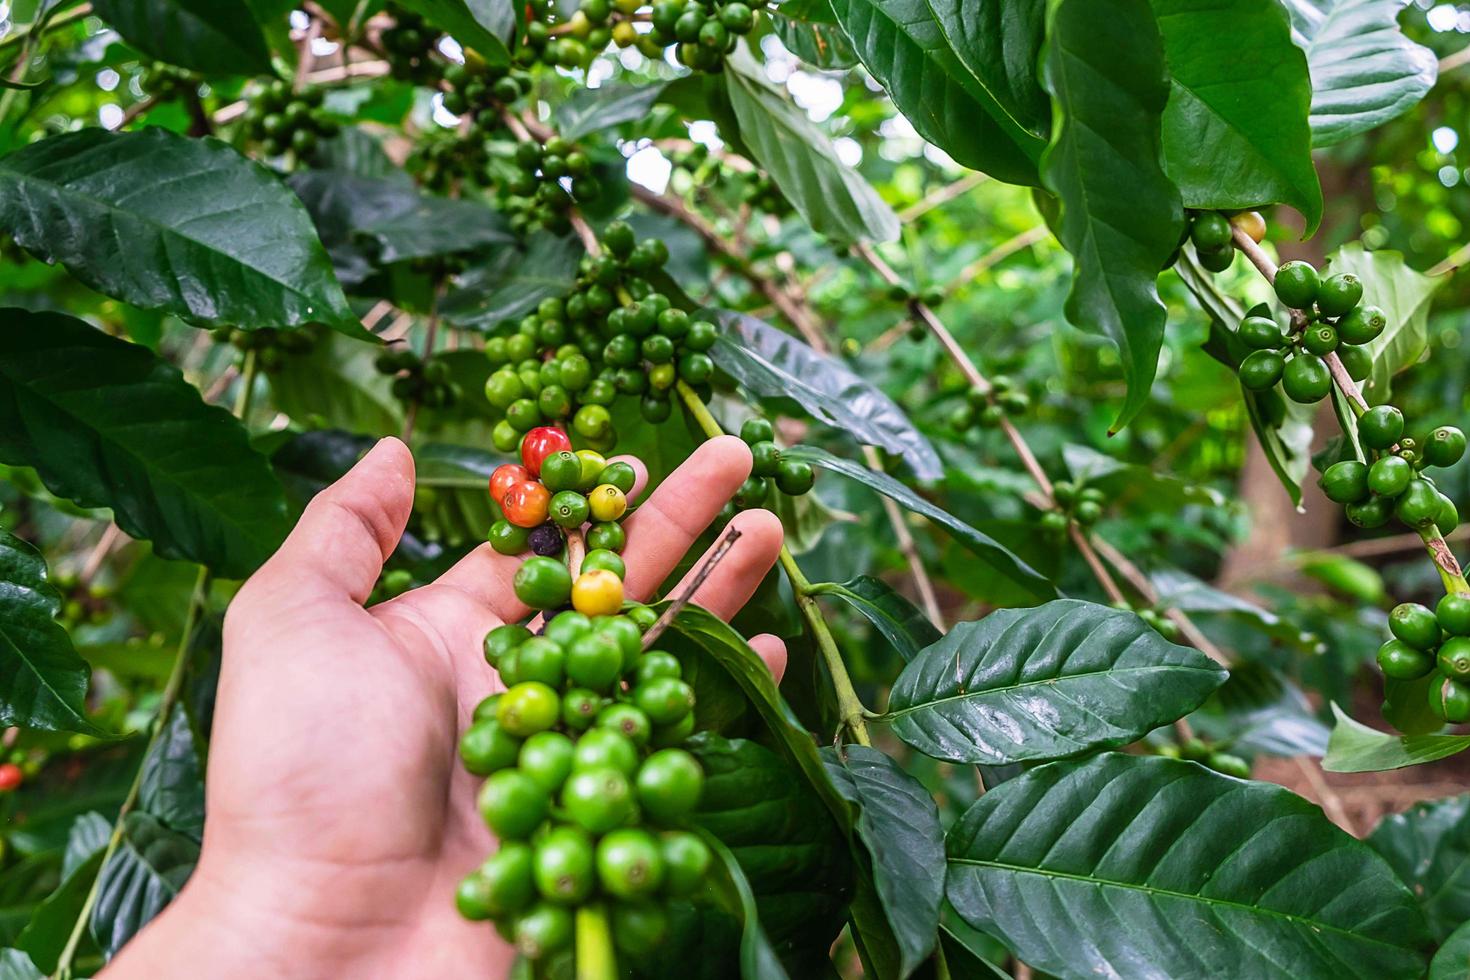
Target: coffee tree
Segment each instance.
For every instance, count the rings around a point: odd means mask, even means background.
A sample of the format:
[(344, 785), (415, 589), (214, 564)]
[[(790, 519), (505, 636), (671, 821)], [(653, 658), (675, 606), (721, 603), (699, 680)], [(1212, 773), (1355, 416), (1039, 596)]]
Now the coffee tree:
[[(575, 0), (517, 5), (504, 0), (53, 0), (10, 5), (0, 112), (0, 466), (0, 943), (4, 978), (92, 976), (170, 902), (199, 859), (222, 612), (311, 498), (385, 435), (409, 442), (418, 466), (413, 515), (368, 604), (424, 586), (478, 545), (521, 560), (512, 589), (535, 617), (490, 631), (480, 651), (502, 680), (461, 730), (457, 763), (482, 780), (477, 809), (499, 844), (441, 900), (517, 949), (517, 977), (1120, 976), (1458, 977), (1467, 975), (1466, 797), (1389, 817), (1361, 841), (1284, 786), (1250, 777), (1269, 756), (1318, 756), (1329, 771), (1382, 771), (1445, 758), (1470, 744), (1445, 726), (1470, 721), (1470, 589), (1449, 543), (1465, 493), (1461, 358), (1442, 356), (1421, 393), (1432, 301), (1454, 259), (1425, 274), (1470, 215), (1443, 193), (1470, 178), (1447, 163), (1419, 184), (1388, 166), (1371, 176), (1394, 218), (1346, 227), (1319, 174), (1384, 151), (1419, 159), (1439, 55), (1404, 33), (1399, 0)], [(730, 433), (750, 449), (750, 475), (679, 568), (701, 581), (739, 540), (738, 511), (770, 509), (787, 532), (778, 567), (730, 624), (691, 603), (692, 588), (625, 594), (624, 517), (637, 512), (639, 467), (655, 487), (703, 442)], [(1231, 594), (1206, 584), (1245, 516), (1219, 488), (1239, 473), (1244, 438), (1292, 505), (1339, 503), (1351, 527), (1414, 535), (1418, 571), (1389, 573), (1329, 552), (1295, 561), (1329, 593)], [(779, 687), (745, 636), (784, 636), (791, 664)], [(1382, 251), (1397, 234), (1424, 255)]]

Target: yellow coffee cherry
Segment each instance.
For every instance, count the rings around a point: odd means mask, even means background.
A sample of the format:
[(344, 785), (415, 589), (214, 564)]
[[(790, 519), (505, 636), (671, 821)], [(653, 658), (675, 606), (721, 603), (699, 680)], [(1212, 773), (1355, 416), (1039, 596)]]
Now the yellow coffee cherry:
[(624, 595), (623, 582), (614, 572), (604, 569), (597, 569), (581, 573), (573, 584), (571, 594), (573, 609), (590, 617), (616, 614), (620, 610)]
[(601, 484), (592, 490), (588, 497), (593, 520), (603, 522), (619, 520), (627, 510), (627, 500), (622, 490), (611, 484)]

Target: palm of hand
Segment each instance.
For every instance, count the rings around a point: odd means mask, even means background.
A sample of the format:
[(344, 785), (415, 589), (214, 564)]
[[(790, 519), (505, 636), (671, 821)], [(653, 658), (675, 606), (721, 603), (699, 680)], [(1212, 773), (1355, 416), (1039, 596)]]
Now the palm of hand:
[[(402, 444), (386, 439), (347, 476), (316, 498), (283, 548), (245, 585), (229, 609), (207, 784), (208, 822), (199, 869), (167, 918), (184, 916), (190, 893), (231, 894), (254, 900), (243, 919), (289, 924), (304, 955), (292, 956), (292, 975), (449, 976), (472, 962), (499, 976), (513, 955), (493, 930), (459, 919), (452, 898), (456, 882), (494, 848), (473, 804), (479, 781), (457, 765), (456, 742), (478, 702), (501, 685), (478, 651), (486, 631), (527, 614), (509, 585), (519, 561), (480, 546), (436, 582), (368, 610), (361, 606), (408, 521), (413, 489), (412, 461)], [(738, 439), (707, 442), (628, 520), (627, 591), (632, 597), (648, 598), (749, 472), (750, 456)], [(694, 598), (726, 618), (743, 606), (775, 559), (781, 539), (780, 523), (763, 510), (739, 515), (742, 538)], [(779, 674), (785, 652), (778, 638), (760, 635), (751, 641)], [(126, 954), (108, 972), (125, 974)]]

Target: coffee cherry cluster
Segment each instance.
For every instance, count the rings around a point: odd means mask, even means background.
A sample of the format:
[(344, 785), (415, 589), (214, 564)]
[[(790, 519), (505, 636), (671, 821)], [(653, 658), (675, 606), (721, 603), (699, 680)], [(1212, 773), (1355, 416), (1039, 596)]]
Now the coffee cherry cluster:
[(590, 158), (569, 141), (553, 135), (543, 144), (528, 140), (516, 144), (513, 158), (515, 166), (505, 184), (509, 197), (506, 203), (512, 229), (522, 235), (542, 226), (556, 233), (566, 233), (571, 227), (568, 212), (573, 205), (595, 201), (602, 193), (601, 184), (593, 174)]
[(1242, 779), (1251, 779), (1251, 766), (1247, 760), (1239, 756), (1216, 749), (1206, 740), (1193, 736), (1180, 741), (1176, 744), (1167, 744), (1160, 748), (1159, 755), (1194, 761), (1223, 774)]
[[(783, 217), (793, 212), (793, 208), (768, 174), (762, 171), (752, 170), (736, 174), (735, 185), (742, 201), (753, 209), (778, 217)], [(924, 301), (932, 306), (943, 298), (943, 293), (939, 291), (935, 303), (928, 303), (927, 292)]]
[(722, 67), (724, 59), (734, 48), (740, 37), (749, 34), (756, 25), (758, 4), (754, 7), (740, 0), (660, 0), (652, 8), (653, 39), (661, 46), (676, 44), (676, 58), (681, 64), (697, 70), (716, 71)]
[(1456, 506), (1422, 470), (1427, 466), (1450, 467), (1465, 455), (1466, 436), (1454, 426), (1442, 426), (1429, 433), (1422, 443), (1405, 434), (1405, 420), (1400, 410), (1391, 405), (1380, 405), (1368, 410), (1358, 421), (1358, 434), (1361, 445), (1370, 456), (1371, 463), (1353, 459), (1331, 464), (1318, 482), (1327, 498), (1345, 505), (1346, 516), (1353, 524), (1365, 528), (1381, 527), (1393, 516), (1416, 531), (1437, 527), (1441, 534), (1447, 534), (1460, 523)]
[(279, 372), (291, 356), (308, 353), (315, 348), (317, 341), (316, 333), (310, 328), (289, 330), (273, 328), (262, 328), (254, 330), (243, 330), (238, 328), (220, 327), (213, 330), (213, 338), (220, 343), (228, 343), (243, 352), (255, 351), (257, 367), (270, 374)]
[(294, 94), (288, 82), (277, 80), (268, 85), (250, 104), (242, 119), (242, 126), (247, 138), (257, 142), (266, 156), (278, 156), (290, 151), (300, 160), (308, 162), (314, 159), (321, 142), (337, 135), (341, 125), (321, 108), (325, 94), (321, 88), (307, 89)]
[(421, 84), (430, 83), (437, 79), (438, 69), (434, 56), (440, 33), (427, 24), (421, 16), (391, 3), (388, 8), (394, 23), (381, 32), (380, 43), (389, 65), (391, 76), (396, 79)]
[[(507, 463), (496, 468), (489, 481), (489, 494), (504, 516), (493, 524), (488, 537), (493, 549), (504, 555), (517, 555), (529, 550), (547, 562), (525, 564), (514, 582), (518, 597), (534, 609), (555, 609), (571, 601), (575, 609), (593, 615), (617, 609), (622, 601), (623, 562), (618, 556), (627, 540), (620, 523), (628, 510), (627, 498), (637, 477), (632, 466), (624, 461), (607, 462), (601, 454), (589, 449), (574, 451), (566, 433), (554, 427), (540, 427), (529, 432), (522, 441), (521, 464)], [(583, 574), (574, 582), (566, 568), (553, 559), (564, 551), (567, 531), (577, 531), (590, 521), (585, 540), (589, 550), (582, 562)], [(611, 572), (619, 583), (615, 590), (611, 581), (593, 572)]]
[(1059, 481), (1053, 484), (1053, 497), (1058, 507), (1044, 513), (1041, 518), (1041, 524), (1044, 530), (1054, 534), (1064, 533), (1073, 521), (1084, 527), (1090, 527), (1102, 517), (1106, 496), (1100, 489), (1093, 487), (1081, 487), (1069, 481)]
[(546, 19), (557, 10), (552, 6), (536, 11), (537, 19), (530, 20), (526, 26), (525, 44), (517, 56), (526, 64), (537, 62), (568, 69), (584, 68), (612, 42), (623, 48), (636, 46), (647, 58), (662, 59), (662, 47), (656, 44), (650, 35), (639, 34), (630, 17), (643, 5), (637, 0), (582, 0), (579, 6), (564, 20), (554, 25)]
[(955, 408), (949, 418), (950, 425), (958, 435), (970, 432), (977, 426), (988, 429), (998, 427), (1007, 416), (1019, 416), (1030, 410), (1031, 404), (1030, 396), (1018, 387), (1016, 382), (1007, 375), (998, 375), (990, 380), (990, 392), (983, 391), (979, 388), (970, 388), (965, 393), (965, 401)]
[(1377, 306), (1361, 305), (1363, 287), (1357, 277), (1347, 272), (1322, 280), (1310, 263), (1296, 261), (1283, 264), (1276, 273), (1275, 288), (1279, 300), (1299, 313), (1300, 328), (1287, 337), (1263, 309), (1243, 319), (1236, 334), (1253, 351), (1240, 365), (1240, 380), (1247, 389), (1261, 391), (1280, 383), (1286, 396), (1304, 405), (1318, 402), (1331, 391), (1332, 378), (1324, 357), (1336, 353), (1350, 377), (1362, 381), (1372, 370), (1371, 354), (1362, 346), (1376, 339), (1386, 327), (1386, 314)]
[(405, 403), (415, 403), (434, 408), (442, 408), (454, 405), (463, 397), (463, 388), (452, 380), (449, 364), (441, 358), (432, 356), (425, 360), (407, 347), (380, 353), (375, 360), (374, 366), (379, 373), (394, 376), (391, 388), (394, 397)]
[(765, 507), (776, 491), (791, 496), (800, 496), (809, 492), (814, 486), (816, 474), (811, 464), (803, 460), (783, 458), (782, 451), (774, 441), (774, 430), (772, 424), (764, 418), (754, 417), (743, 422), (739, 436), (750, 449), (753, 461), (750, 475), (733, 497), (727, 519), (736, 511)]
[(514, 334), (489, 338), (484, 352), (494, 369), (484, 387), (488, 401), (506, 414), (491, 433), (495, 446), (503, 452), (515, 451), (524, 433), (544, 424), (570, 421), (571, 429), (592, 449), (605, 453), (617, 443), (609, 407), (620, 394), (640, 397), (643, 418), (657, 424), (672, 414), (671, 391), (679, 379), (706, 391), (715, 367), (707, 352), (718, 337), (715, 326), (673, 307), (666, 295), (654, 291), (644, 276), (661, 268), (668, 258), (667, 247), (659, 240), (637, 242), (630, 226), (616, 221), (603, 232), (603, 255), (583, 257), (575, 290), (565, 298), (549, 298), (517, 323)]
[(150, 98), (161, 103), (171, 102), (199, 94), (201, 82), (200, 76), (181, 68), (161, 62), (155, 62), (148, 67), (146, 76), (143, 81), (143, 88)]
[(1401, 603), (1390, 612), (1389, 625), (1392, 636), (1377, 652), (1377, 662), (1385, 677), (1401, 681), (1413, 681), (1432, 675), (1428, 690), (1429, 705), (1435, 716), (1451, 723), (1470, 722), (1470, 595), (1450, 594), (1440, 600), (1435, 611), (1417, 603)]
[[(1264, 218), (1257, 212), (1251, 211), (1238, 213), (1230, 217), (1218, 211), (1199, 211), (1192, 214), (1187, 227), (1186, 236), (1193, 244), (1201, 266), (1212, 272), (1224, 272), (1233, 262), (1235, 251), (1232, 238), (1232, 228), (1239, 228), (1257, 243), (1263, 240), (1266, 230)], [(1173, 265), (1172, 257), (1168, 264)]]

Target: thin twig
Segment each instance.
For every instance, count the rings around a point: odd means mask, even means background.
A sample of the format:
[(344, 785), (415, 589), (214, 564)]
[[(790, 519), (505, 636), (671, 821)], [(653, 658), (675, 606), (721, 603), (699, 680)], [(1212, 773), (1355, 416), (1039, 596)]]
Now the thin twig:
[(116, 128), (118, 130), (123, 130), (139, 117), (153, 108), (158, 102), (157, 97), (147, 97), (129, 106), (125, 111)]
[[(912, 534), (896, 501), (886, 495), (879, 495), (890, 523), (894, 530), (898, 546), (906, 561), (924, 610), (934, 626), (942, 632), (946, 631), (944, 619), (933, 584), (923, 566)], [(863, 452), (869, 469), (878, 472), (882, 472), (882, 461), (877, 449), (871, 446), (863, 446)]]
[(996, 265), (1005, 259), (1045, 239), (1051, 233), (1044, 223), (1018, 233), (995, 247), (969, 264), (954, 279), (945, 293), (953, 293), (969, 285), (979, 274)]
[(1443, 260), (1426, 271), (1428, 276), (1435, 277), (1451, 273), (1456, 270), (1470, 260), (1470, 243), (1467, 243), (1456, 250)]
[(1296, 756), (1294, 760), (1298, 768), (1319, 800), (1320, 806), (1331, 821), (1350, 834), (1357, 836), (1353, 822), (1348, 815), (1341, 799), (1325, 780), (1313, 759), (1305, 756)]
[(98, 573), (109, 554), (122, 538), (122, 533), (116, 524), (109, 524), (86, 559), (78, 575), (78, 583), (84, 589), (89, 585)]
[(649, 649), (690, 601), (721, 560), (726, 556), (741, 535), (739, 528), (730, 527), (714, 549), (705, 559), (703, 563), (696, 571), (690, 583), (671, 603), (644, 635), (642, 643), (645, 650)]
[(906, 224), (916, 219), (931, 210), (962, 196), (989, 179), (987, 174), (976, 171), (972, 171), (964, 176), (931, 192), (917, 202), (898, 212), (900, 222)]
[(322, 19), (312, 16), (303, 37), (298, 58), (298, 63), (293, 85), (293, 90), (298, 92), (302, 90), (308, 82), (315, 60), (314, 43), (321, 35), (323, 24)]
[(1470, 63), (1470, 45), (1441, 59), (1438, 65), (1438, 72), (1442, 75)]

